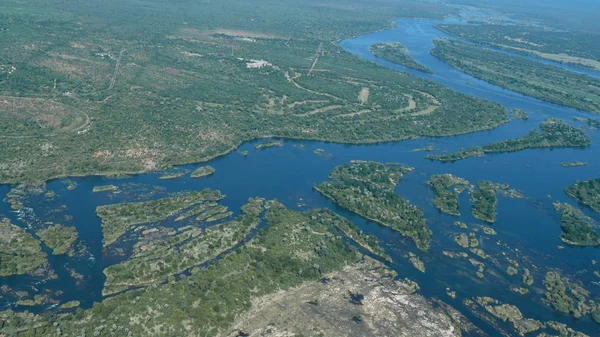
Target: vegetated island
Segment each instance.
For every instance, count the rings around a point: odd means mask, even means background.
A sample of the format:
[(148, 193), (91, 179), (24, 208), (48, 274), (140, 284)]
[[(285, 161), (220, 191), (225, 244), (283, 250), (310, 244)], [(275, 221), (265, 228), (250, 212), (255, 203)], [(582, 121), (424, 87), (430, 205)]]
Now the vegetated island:
[(595, 34), (576, 32), (565, 30), (550, 30), (545, 27), (537, 27), (530, 25), (498, 25), (494, 24), (476, 25), (464, 25), (440, 24), (435, 27), (448, 34), (481, 44), (485, 44), (517, 53), (543, 58), (562, 63), (569, 64), (598, 71), (600, 71), (600, 41)]
[(431, 176), (427, 183), (433, 188), (435, 196), (433, 203), (436, 208), (445, 213), (457, 216), (461, 216), (458, 207), (458, 197), (463, 191), (471, 187), (469, 181), (451, 174), (437, 174)]
[(197, 178), (209, 176), (215, 173), (216, 170), (211, 166), (207, 165), (199, 167), (197, 169), (192, 172), (190, 176), (193, 178)]
[(496, 192), (498, 185), (490, 181), (477, 181), (477, 187), (472, 194), (472, 199), (473, 199), (471, 207), (472, 215), (477, 219), (490, 223), (495, 223), (497, 214), (496, 208), (497, 202)]
[(23, 229), (13, 224), (7, 219), (1, 219), (0, 224), (0, 276), (22, 275), (37, 269), (47, 262), (47, 255), (41, 249), (39, 242), (32, 236)]
[(351, 165), (346, 164), (336, 167), (330, 175), (332, 181), (324, 182), (313, 187), (319, 192), (339, 205), (354, 212), (363, 217), (391, 228), (412, 239), (420, 250), (428, 250), (431, 233), (423, 217), (423, 212), (392, 191), (404, 174), (409, 172), (413, 169), (398, 166), (388, 167), (378, 162), (370, 162), (356, 161)]
[(409, 54), (408, 50), (405, 46), (400, 43), (396, 42), (390, 43), (380, 43), (372, 45), (369, 48), (372, 53), (376, 56), (386, 60), (387, 61), (420, 71), (427, 73), (432, 73), (431, 70), (415, 61)]
[[(77, 315), (67, 314), (49, 317), (40, 315), (1, 312), (11, 318), (0, 328), (2, 332), (17, 328), (26, 335), (32, 335), (37, 331), (54, 331), (58, 324), (62, 335), (69, 336), (84, 333), (88, 335), (111, 328), (104, 323), (109, 322), (115, 331), (126, 331), (135, 336), (146, 336), (148, 331), (167, 331), (174, 336), (186, 335), (190, 330), (200, 334), (239, 335), (264, 335), (266, 331), (284, 331), (297, 335), (306, 332), (306, 324), (310, 321), (311, 331), (320, 335), (331, 336), (342, 335), (351, 329), (360, 329), (360, 335), (395, 335), (406, 334), (417, 337), (440, 335), (456, 337), (474, 326), (449, 305), (436, 305), (415, 293), (419, 285), (409, 280), (396, 280), (396, 274), (381, 263), (358, 252), (357, 245), (340, 234), (339, 223), (356, 236), (362, 236), (356, 226), (328, 210), (316, 210), (303, 213), (289, 210), (276, 201), (259, 201), (256, 197), (238, 222), (250, 225), (260, 219), (266, 220), (266, 226), (233, 250), (228, 250), (208, 264), (192, 268), (185, 276), (169, 277), (169, 282), (157, 282), (154, 286), (121, 292), (87, 309), (80, 310)], [(416, 310), (420, 313), (421, 320), (408, 319)], [(201, 250), (190, 258), (204, 259)], [(281, 301), (290, 304), (284, 308), (278, 306)], [(124, 271), (121, 276), (136, 277)], [(297, 321), (298, 315), (306, 318)], [(382, 250), (373, 246), (374, 251)]]
[(591, 314), (591, 318), (600, 325), (600, 304), (593, 301), (590, 297), (590, 292), (584, 288), (579, 284), (572, 282), (566, 277), (562, 276), (556, 270), (547, 272), (543, 281), (544, 285), (544, 301), (558, 312), (573, 316), (575, 318), (579, 318)]
[(142, 224), (164, 220), (170, 216), (187, 208), (205, 202), (222, 200), (223, 196), (219, 191), (214, 191), (207, 189), (197, 192), (182, 193), (177, 196), (142, 202), (130, 202), (96, 207), (96, 212), (102, 221), (103, 243), (105, 247), (115, 242), (119, 237), (127, 232), (131, 227)]
[(115, 191), (119, 188), (117, 186), (113, 185), (103, 185), (99, 186), (94, 186), (93, 188), (93, 192), (95, 193), (111, 191)]
[(161, 180), (167, 180), (176, 179), (181, 177), (185, 175), (185, 172), (177, 172), (173, 173), (168, 173), (163, 175), (158, 178)]
[(587, 166), (588, 164), (588, 162), (585, 162), (577, 161), (575, 162), (561, 162), (561, 166), (566, 168), (575, 167)]
[(582, 130), (574, 127), (558, 119), (548, 119), (539, 125), (541, 132), (535, 129), (521, 137), (492, 143), (481, 147), (475, 146), (449, 154), (434, 154), (425, 156), (426, 159), (441, 161), (455, 161), (474, 156), (482, 156), (488, 153), (498, 153), (519, 151), (527, 149), (569, 147), (585, 147), (591, 145), (591, 140), (587, 134)]
[(600, 179), (596, 179), (592, 180), (584, 181), (579, 181), (565, 189), (565, 193), (570, 196), (576, 199), (580, 202), (588, 206), (597, 212), (600, 212)]
[(283, 142), (281, 141), (271, 141), (267, 142), (263, 142), (255, 145), (255, 149), (264, 149), (274, 147), (279, 147), (283, 146)]
[(512, 115), (513, 119), (529, 120), (529, 116), (528, 113), (524, 110), (516, 108), (514, 109), (512, 109)]
[(59, 224), (51, 226), (44, 230), (37, 232), (36, 234), (44, 244), (46, 244), (52, 251), (54, 255), (58, 255), (67, 254), (72, 255), (72, 248), (74, 244), (78, 239), (78, 231), (73, 227), (66, 226)]
[(598, 232), (598, 225), (595, 221), (584, 214), (578, 209), (568, 204), (556, 202), (554, 206), (557, 210), (561, 211), (561, 227), (562, 231), (560, 235), (560, 239), (567, 244), (577, 246), (600, 246), (600, 235)]
[(520, 57), (490, 50), (486, 48), (454, 40), (438, 39), (434, 41), (436, 47), (430, 52), (435, 56), (467, 74), (499, 86), (533, 97), (553, 103), (586, 111), (600, 113), (600, 80), (583, 74), (579, 74), (551, 65), (547, 65)]

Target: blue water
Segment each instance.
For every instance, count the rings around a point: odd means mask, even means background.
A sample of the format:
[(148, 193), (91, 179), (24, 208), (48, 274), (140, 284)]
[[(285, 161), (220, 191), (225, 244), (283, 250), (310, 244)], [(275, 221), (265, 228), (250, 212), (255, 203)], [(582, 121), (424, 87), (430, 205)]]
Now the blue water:
[[(591, 270), (591, 260), (600, 260), (600, 249), (567, 247), (559, 251), (560, 217), (551, 204), (555, 201), (577, 203), (563, 192), (564, 188), (578, 180), (597, 178), (600, 166), (599, 146), (600, 132), (589, 131), (593, 146), (583, 149), (530, 150), (468, 159), (453, 163), (439, 163), (424, 159), (425, 153), (410, 150), (435, 145), (434, 153), (455, 151), (462, 148), (523, 135), (551, 116), (572, 122), (572, 117), (599, 118), (592, 114), (551, 104), (506, 90), (468, 76), (442, 62), (429, 54), (435, 37), (445, 36), (432, 26), (440, 21), (420, 20), (397, 20), (398, 28), (365, 35), (341, 42), (341, 46), (349, 52), (387, 67), (437, 82), (464, 93), (485, 98), (511, 108), (522, 108), (530, 113), (529, 121), (516, 120), (493, 130), (452, 137), (418, 139), (391, 143), (357, 146), (305, 141), (286, 141), (283, 147), (255, 151), (253, 142), (243, 144), (240, 149), (250, 151), (247, 157), (235, 152), (208, 162), (217, 170), (214, 176), (194, 180), (186, 176), (172, 180), (158, 180), (163, 173), (142, 174), (120, 179), (97, 177), (72, 178), (78, 187), (70, 191), (63, 180), (49, 181), (46, 189), (56, 191), (57, 198), (50, 200), (42, 196), (29, 198), (27, 206), (32, 206), (34, 214), (24, 218), (11, 211), (7, 203), (0, 203), (0, 213), (28, 230), (37, 223), (49, 220), (77, 227), (81, 240), (82, 253), (72, 258), (62, 257), (51, 258), (49, 263), (59, 278), (43, 282), (29, 275), (0, 279), (0, 284), (34, 294), (48, 290), (64, 292), (53, 297), (62, 301), (79, 300), (84, 308), (102, 300), (101, 292), (104, 280), (102, 269), (125, 258), (102, 250), (100, 221), (95, 214), (95, 206), (126, 201), (150, 199), (181, 191), (208, 188), (221, 190), (226, 196), (223, 203), (235, 212), (251, 197), (258, 196), (278, 200), (290, 208), (302, 210), (325, 206), (352, 220), (366, 233), (376, 235), (394, 260), (390, 266), (396, 270), (401, 278), (407, 277), (418, 282), (423, 296), (440, 298), (454, 306), (493, 336), (495, 331), (475, 317), (461, 304), (462, 299), (477, 296), (488, 296), (519, 306), (526, 317), (542, 320), (557, 320), (591, 335), (598, 335), (598, 326), (588, 318), (574, 320), (569, 316), (557, 314), (541, 303), (542, 278), (548, 267), (561, 269), (565, 275), (576, 277), (596, 297), (600, 292), (591, 273), (577, 273), (584, 269)], [(368, 221), (336, 206), (313, 190), (312, 186), (326, 180), (334, 167), (354, 159), (399, 162), (416, 168), (405, 177), (395, 191), (423, 210), (434, 235), (429, 253), (418, 252), (412, 243), (391, 230)], [(511, 199), (499, 196), (498, 221), (492, 226), (498, 233), (497, 237), (481, 235), (481, 248), (497, 259), (497, 263), (486, 262), (485, 280), (475, 278), (476, 268), (464, 259), (451, 260), (440, 253), (444, 250), (460, 251), (450, 235), (462, 231), (453, 225), (454, 220), (460, 220), (472, 226), (482, 223), (471, 216), (468, 196), (463, 194), (460, 205), (461, 217), (454, 217), (439, 212), (432, 204), (433, 195), (426, 183), (430, 174), (451, 173), (471, 181), (488, 180), (507, 184), (526, 195), (528, 199)], [(435, 74), (426, 74), (389, 63), (372, 55), (367, 48), (372, 44), (393, 41), (406, 45), (415, 59), (432, 70)], [(506, 276), (505, 271), (508, 264), (501, 256), (502, 251), (532, 271), (536, 280), (530, 295), (523, 297), (509, 291), (509, 285), (519, 286), (521, 276)], [(427, 270), (425, 274), (416, 271), (404, 257), (411, 250), (424, 260)], [(92, 193), (93, 186), (114, 184), (127, 193)], [(587, 161), (589, 166), (574, 168), (561, 168), (560, 162)], [(77, 285), (65, 268), (73, 268), (84, 277), (84, 281)], [(14, 307), (14, 296), (0, 297), (0, 307)], [(445, 293), (446, 286), (457, 292), (457, 300), (451, 300)], [(178, 166), (175, 171), (192, 170), (202, 164)], [(319, 147), (332, 156), (318, 156), (312, 152)], [(600, 221), (599, 215), (584, 207), (584, 213)], [(10, 186), (0, 186), (0, 196), (10, 191)], [(44, 311), (47, 307), (28, 310)]]

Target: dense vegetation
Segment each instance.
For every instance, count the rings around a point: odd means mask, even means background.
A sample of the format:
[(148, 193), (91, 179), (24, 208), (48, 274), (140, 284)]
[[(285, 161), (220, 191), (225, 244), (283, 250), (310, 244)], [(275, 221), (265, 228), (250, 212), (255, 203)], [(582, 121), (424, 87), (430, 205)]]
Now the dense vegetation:
[(582, 203), (588, 206), (597, 212), (600, 212), (600, 179), (593, 179), (595, 180), (584, 181), (580, 181), (566, 188), (565, 191), (568, 195), (576, 199)]
[(521, 109), (520, 109), (514, 108), (516, 109), (512, 109), (512, 115), (514, 119), (528, 120), (529, 118), (529, 116), (527, 112)]
[(583, 147), (591, 145), (591, 141), (589, 137), (585, 132), (566, 123), (560, 120), (554, 119), (549, 119), (540, 124), (540, 132), (533, 130), (522, 137), (493, 143), (483, 146), (482, 150), (486, 153), (508, 152), (534, 148), (567, 147)]
[(483, 156), (484, 154), (480, 147), (476, 146), (471, 147), (466, 149), (462, 149), (453, 153), (447, 154), (435, 154), (427, 155), (424, 157), (431, 160), (435, 160), (443, 162), (452, 162), (464, 159), (475, 156), (478, 157)]
[(432, 54), (451, 65), (472, 76), (502, 87), (533, 97), (550, 102), (586, 111), (600, 113), (600, 80), (586, 75), (579, 74), (551, 65), (545, 65), (535, 61), (490, 50), (486, 48), (454, 40), (437, 39)]
[(385, 59), (390, 62), (394, 63), (413, 69), (428, 73), (433, 73), (429, 69), (422, 65), (418, 63), (410, 56), (407, 48), (403, 45), (399, 43), (380, 43), (369, 46), (371, 51), (375, 56)]
[[(388, 168), (379, 163), (356, 162), (350, 170), (346, 165), (336, 169), (332, 174), (332, 182), (324, 182), (314, 187), (319, 192), (339, 205), (352, 211), (368, 219), (389, 227), (412, 239), (420, 250), (428, 250), (431, 233), (427, 226), (421, 210), (412, 205), (392, 191), (393, 187), (398, 183), (393, 181), (398, 175), (398, 167)], [(387, 183), (381, 184), (382, 177), (388, 182), (392, 182), (392, 184)]]
[[(16, 326), (21, 329), (31, 326), (21, 336), (52, 335), (60, 330), (62, 336), (86, 335), (91, 336), (130, 335), (137, 336), (181, 336), (190, 334), (213, 335), (224, 332), (238, 315), (250, 309), (254, 298), (298, 285), (306, 281), (317, 281), (328, 273), (339, 270), (346, 265), (356, 263), (360, 260), (360, 255), (341, 237), (333, 224), (338, 220), (327, 211), (312, 211), (304, 214), (288, 210), (276, 202), (267, 202), (266, 225), (245, 245), (237, 248), (203, 269), (195, 269), (188, 275), (156, 287), (122, 293), (98, 303), (91, 309), (78, 311), (73, 315), (48, 317), (32, 316), (23, 317)], [(14, 320), (7, 324), (2, 329), (15, 328)]]
[[(349, 143), (371, 143), (404, 139), (420, 136), (446, 136), (493, 128), (507, 121), (507, 114), (500, 105), (458, 93), (435, 83), (398, 73), (345, 52), (333, 41), (390, 26), (392, 18), (403, 16), (441, 17), (450, 10), (440, 5), (409, 1), (345, 2), (333, 0), (329, 6), (316, 1), (287, 0), (282, 2), (228, 0), (208, 3), (185, 0), (176, 2), (150, 1), (151, 5), (141, 6), (134, 0), (110, 1), (102, 6), (79, 0), (62, 10), (61, 0), (20, 2), (8, 0), (3, 2), (1, 39), (9, 47), (0, 51), (0, 64), (13, 66), (0, 71), (0, 120), (5, 132), (0, 132), (0, 182), (29, 182), (70, 175), (108, 174), (149, 171), (179, 164), (204, 161), (233, 150), (245, 141), (267, 137), (310, 139)], [(359, 102), (359, 94), (367, 92), (369, 98)]]
[(47, 229), (37, 232), (36, 234), (44, 244), (50, 248), (55, 255), (60, 255), (70, 253), (69, 251), (77, 240), (78, 236), (77, 230), (73, 227), (65, 226), (59, 224), (48, 227)]
[(187, 208), (204, 202), (217, 201), (223, 198), (222, 194), (218, 191), (214, 191), (206, 189), (202, 191), (186, 193), (174, 197), (164, 198), (143, 202), (133, 202), (101, 206), (97, 207), (96, 211), (98, 215), (102, 220), (103, 240), (103, 245), (108, 246), (114, 242), (129, 229), (133, 226), (163, 220)]
[(497, 210), (496, 212), (497, 198), (496, 193), (497, 185), (490, 181), (477, 181), (477, 189), (473, 192), (472, 197), (473, 200), (471, 209), (473, 216), (477, 219), (490, 223), (494, 223), (496, 220)]
[(197, 169), (192, 172), (190, 176), (193, 178), (198, 178), (207, 176), (211, 175), (215, 173), (215, 169), (211, 166), (207, 165), (199, 167)]
[(565, 203), (561, 204), (558, 203), (554, 206), (561, 211), (561, 227), (562, 231), (560, 235), (561, 240), (571, 245), (582, 246), (600, 246), (600, 234), (598, 231), (598, 224), (592, 219), (586, 216), (578, 209)]
[(39, 242), (23, 229), (10, 223), (6, 218), (0, 222), (0, 276), (21, 275), (32, 271), (40, 267), (46, 262), (47, 258), (46, 254), (42, 251)]
[(577, 318), (590, 314), (595, 314), (597, 308), (597, 304), (588, 298), (590, 292), (579, 285), (570, 281), (566, 277), (562, 277), (557, 271), (548, 271), (543, 282), (545, 289), (544, 293), (546, 302), (556, 311), (566, 314), (570, 314)]
[(435, 27), (446, 33), (463, 39), (504, 49), (514, 52), (531, 55), (569, 64), (600, 70), (600, 37), (596, 34), (592, 34), (563, 31), (555, 31), (531, 26), (509, 25), (454, 25), (442, 24)]
[(465, 179), (448, 174), (438, 174), (431, 176), (427, 183), (433, 188), (435, 195), (434, 202), (434, 206), (443, 212), (460, 217), (460, 213), (458, 209), (458, 200), (459, 194), (470, 187), (470, 183)]

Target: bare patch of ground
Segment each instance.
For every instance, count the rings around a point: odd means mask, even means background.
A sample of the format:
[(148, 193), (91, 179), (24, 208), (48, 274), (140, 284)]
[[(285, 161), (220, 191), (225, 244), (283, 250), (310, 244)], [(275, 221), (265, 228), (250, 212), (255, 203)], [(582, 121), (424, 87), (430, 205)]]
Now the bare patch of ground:
[(287, 336), (310, 335), (333, 336), (407, 336), (416, 337), (427, 336), (448, 337), (461, 336), (461, 329), (468, 330), (471, 326), (457, 311), (446, 305), (434, 305), (423, 297), (414, 293), (416, 284), (409, 281), (396, 281), (391, 271), (372, 259), (367, 258), (362, 262), (345, 268), (339, 272), (328, 275), (320, 281), (308, 282), (298, 287), (257, 298), (252, 301), (252, 308), (246, 313), (238, 317), (228, 332), (222, 336)]
[(360, 92), (358, 98), (358, 99), (362, 106), (363, 105), (368, 103), (369, 95), (369, 93), (370, 91), (368, 87), (363, 87)]

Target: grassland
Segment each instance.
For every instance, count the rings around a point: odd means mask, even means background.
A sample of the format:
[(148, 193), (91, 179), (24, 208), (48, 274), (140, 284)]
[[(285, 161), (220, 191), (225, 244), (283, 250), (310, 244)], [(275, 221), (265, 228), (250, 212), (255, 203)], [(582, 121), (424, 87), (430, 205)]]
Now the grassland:
[(102, 219), (103, 241), (103, 245), (107, 246), (115, 242), (120, 236), (124, 234), (132, 227), (137, 225), (160, 221), (165, 219), (187, 208), (204, 202), (217, 201), (223, 197), (219, 191), (214, 191), (207, 189), (197, 192), (183, 193), (177, 196), (152, 200), (144, 202), (134, 202), (100, 206), (96, 208), (97, 215)]
[(352, 167), (342, 166), (335, 169), (331, 176), (333, 181), (324, 182), (314, 187), (319, 192), (339, 205), (352, 211), (363, 217), (390, 228), (413, 240), (416, 246), (422, 250), (428, 250), (431, 233), (427, 226), (421, 210), (412, 205), (406, 200), (391, 191), (398, 181), (399, 167), (387, 168), (383, 164), (370, 162), (355, 162)]
[(47, 255), (42, 251), (38, 241), (23, 229), (10, 223), (6, 218), (0, 222), (0, 276), (22, 275), (37, 269), (47, 262)]
[(435, 26), (440, 30), (451, 35), (474, 42), (489, 45), (517, 53), (534, 56), (550, 60), (600, 71), (600, 38), (595, 34), (564, 31), (554, 31), (537, 27), (513, 25), (451, 25), (443, 24)]
[(58, 225), (53, 225), (44, 230), (37, 232), (36, 234), (45, 245), (49, 247), (52, 251), (54, 255), (72, 254), (72, 248), (75, 243), (78, 239), (78, 232), (74, 227), (64, 226), (60, 224), (56, 224)]
[(433, 188), (435, 196), (433, 203), (436, 208), (445, 213), (457, 216), (461, 216), (458, 208), (458, 197), (465, 189), (469, 189), (471, 186), (469, 182), (465, 179), (448, 174), (437, 174), (430, 177), (427, 183)]
[[(506, 111), (499, 105), (458, 93), (437, 84), (394, 72), (345, 52), (334, 41), (391, 26), (391, 18), (403, 16), (440, 17), (451, 10), (440, 5), (409, 1), (364, 3), (352, 2), (353, 6), (334, 0), (324, 5), (313, 0), (275, 3), (259, 0), (250, 5), (239, 0), (227, 0), (216, 3), (157, 3), (145, 7), (132, 0), (121, 1), (99, 6), (79, 0), (65, 11), (58, 0), (29, 2), (25, 5), (15, 0), (3, 1), (2, 40), (11, 47), (0, 51), (0, 62), (17, 70), (0, 71), (0, 117), (7, 129), (0, 138), (0, 181), (9, 183), (32, 182), (67, 176), (145, 172), (180, 164), (204, 161), (234, 150), (245, 141), (269, 137), (322, 140), (344, 143), (371, 143), (406, 139), (421, 136), (446, 136), (494, 128), (507, 121)], [(369, 93), (368, 101), (361, 102), (357, 99), (366, 87)]]
[(552, 65), (545, 65), (535, 61), (490, 50), (486, 48), (458, 41), (439, 39), (435, 41), (435, 47), (431, 53), (440, 59), (470, 75), (491, 83), (520, 93), (529, 96), (553, 103), (591, 112), (600, 113), (600, 80), (586, 75), (574, 73)]
[(433, 73), (429, 69), (422, 65), (418, 63), (410, 56), (407, 48), (403, 45), (399, 43), (381, 43), (370, 46), (370, 51), (376, 56), (384, 59), (390, 62), (394, 63), (413, 69), (421, 71), (427, 73)]
[(565, 193), (572, 197), (576, 199), (580, 202), (588, 206), (597, 212), (600, 212), (600, 179), (594, 179), (596, 180), (580, 181), (570, 186), (565, 189)]

